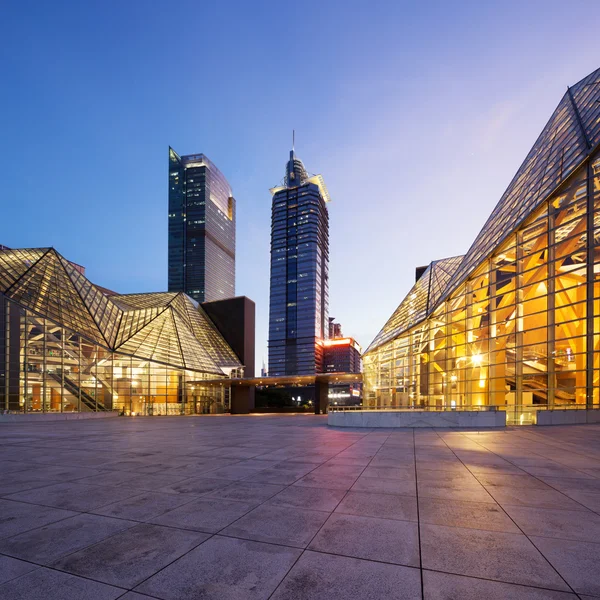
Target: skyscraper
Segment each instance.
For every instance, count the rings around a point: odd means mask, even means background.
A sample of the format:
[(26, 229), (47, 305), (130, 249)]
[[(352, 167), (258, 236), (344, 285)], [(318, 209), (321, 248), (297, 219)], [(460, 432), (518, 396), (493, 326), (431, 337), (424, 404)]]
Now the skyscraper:
[(321, 175), (309, 176), (301, 160), (297, 159), (292, 149), (282, 185), (272, 189), (271, 275), (270, 282), (269, 353), (269, 376), (312, 374), (322, 372), (323, 342), (328, 332), (328, 281), (329, 231), (327, 202), (331, 199)]
[(199, 302), (212, 301), (233, 297), (235, 293), (235, 203), (229, 183), (215, 165), (203, 154), (180, 156), (169, 147), (169, 225), (168, 290), (174, 292), (182, 291)]

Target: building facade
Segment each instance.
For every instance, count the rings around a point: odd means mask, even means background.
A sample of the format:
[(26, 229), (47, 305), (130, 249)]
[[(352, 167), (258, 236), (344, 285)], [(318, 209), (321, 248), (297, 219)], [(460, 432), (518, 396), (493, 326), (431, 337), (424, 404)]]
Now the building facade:
[(477, 406), (495, 406), (506, 411), (509, 424), (529, 423), (534, 406), (590, 407), (599, 403), (600, 341), (600, 68), (569, 89), (466, 255), (431, 262), (364, 354), (365, 404), (380, 407), (424, 407), (448, 409)]
[(343, 338), (342, 328), (341, 324), (335, 322), (335, 317), (329, 317), (328, 338), (330, 339)]
[(217, 301), (202, 303), (201, 307), (239, 359), (243, 366), (243, 377), (250, 378), (255, 376), (255, 303), (247, 297), (243, 296)]
[[(357, 341), (352, 338), (335, 337), (324, 342), (323, 373), (353, 373), (358, 374), (362, 372), (361, 356), (362, 350)], [(362, 394), (362, 384), (358, 382), (335, 381), (335, 379), (329, 383), (328, 400), (330, 404), (345, 405), (356, 405), (361, 402)], [(339, 326), (341, 335), (341, 326), (334, 324)]]
[(272, 189), (272, 211), (268, 372), (270, 376), (312, 374), (321, 372), (323, 361), (323, 342), (328, 336), (328, 288), (329, 226), (327, 205), (329, 195), (321, 175), (309, 176), (302, 162), (291, 150), (283, 185)]
[(88, 281), (78, 268), (51, 248), (0, 251), (0, 411), (33, 412), (117, 411), (123, 414), (183, 414), (227, 411), (229, 404), (229, 387), (202, 386), (202, 381), (239, 376), (243, 365), (198, 303), (181, 292), (119, 295), (106, 295), (103, 289)]
[(335, 338), (324, 341), (324, 348), (323, 373), (361, 373), (361, 347), (355, 339), (351, 338)]
[(219, 300), (235, 296), (235, 203), (230, 186), (224, 176), (204, 154), (180, 156), (170, 147), (169, 151), (168, 290), (172, 292), (183, 292), (199, 302)]

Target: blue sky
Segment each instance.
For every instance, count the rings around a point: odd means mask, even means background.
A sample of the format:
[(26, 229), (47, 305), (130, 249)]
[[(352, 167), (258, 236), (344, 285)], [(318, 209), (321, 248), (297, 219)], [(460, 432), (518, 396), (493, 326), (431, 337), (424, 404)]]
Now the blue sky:
[(0, 5), (0, 197), (2, 201), (0, 243), (12, 247), (53, 246), (68, 258), (86, 266), (90, 280), (124, 293), (167, 289), (167, 160), (169, 144), (180, 154), (206, 153), (228, 178), (237, 201), (237, 294), (250, 296), (257, 303), (257, 362), (266, 357), (269, 281), (270, 188), (281, 181), (295, 128), (297, 153), (310, 172), (322, 173), (330, 190), (330, 313), (366, 348), (413, 283), (415, 266), (466, 252), (567, 87), (600, 66), (600, 39), (597, 34), (597, 2), (543, 0), (488, 2), (319, 1), (293, 2), (179, 2), (143, 1), (31, 2), (24, 0)]

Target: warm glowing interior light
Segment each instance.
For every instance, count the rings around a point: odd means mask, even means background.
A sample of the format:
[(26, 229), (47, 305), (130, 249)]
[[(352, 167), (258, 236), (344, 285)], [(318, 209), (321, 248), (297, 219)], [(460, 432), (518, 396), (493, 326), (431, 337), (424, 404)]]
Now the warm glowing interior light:
[(479, 365), (482, 363), (483, 359), (482, 355), (480, 354), (473, 354), (471, 358), (473, 364), (475, 365)]
[(334, 346), (349, 345), (354, 341), (350, 338), (339, 338), (341, 339), (337, 339), (327, 340), (323, 341), (323, 345), (326, 346)]

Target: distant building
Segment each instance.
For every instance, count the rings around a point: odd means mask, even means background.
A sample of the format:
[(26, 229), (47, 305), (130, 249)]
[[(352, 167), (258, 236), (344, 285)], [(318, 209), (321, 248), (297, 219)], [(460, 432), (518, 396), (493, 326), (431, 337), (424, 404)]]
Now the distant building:
[(207, 314), (227, 343), (235, 353), (244, 367), (243, 372), (243, 377), (254, 377), (255, 373), (255, 303), (247, 297), (243, 296), (222, 300), (202, 303), (201, 307)]
[(180, 156), (169, 147), (169, 223), (168, 288), (170, 292), (183, 292), (201, 303), (235, 297), (235, 203), (230, 186), (224, 176), (204, 154)]
[(74, 269), (78, 271), (80, 274), (85, 275), (86, 271), (86, 268), (83, 266), (73, 262), (70, 262)]
[[(324, 372), (331, 373), (361, 373), (362, 369), (361, 360), (361, 354), (362, 350), (359, 344), (352, 338), (339, 338), (324, 341)], [(346, 405), (360, 404), (362, 396), (362, 383), (340, 383), (330, 382), (328, 393), (328, 399), (330, 404)]]
[(309, 176), (301, 160), (297, 159), (292, 149), (286, 168), (286, 174), (282, 185), (272, 189), (271, 274), (270, 279), (269, 352), (268, 370), (270, 376), (315, 374), (322, 371), (323, 359), (323, 343), (328, 333), (328, 288), (329, 226), (327, 205), (329, 195), (321, 175)]
[(342, 327), (340, 323), (335, 323), (335, 317), (329, 317), (329, 339), (343, 338)]
[(324, 366), (323, 372), (338, 373), (361, 373), (361, 346), (352, 338), (340, 338), (338, 339), (331, 339), (324, 342), (323, 362)]

